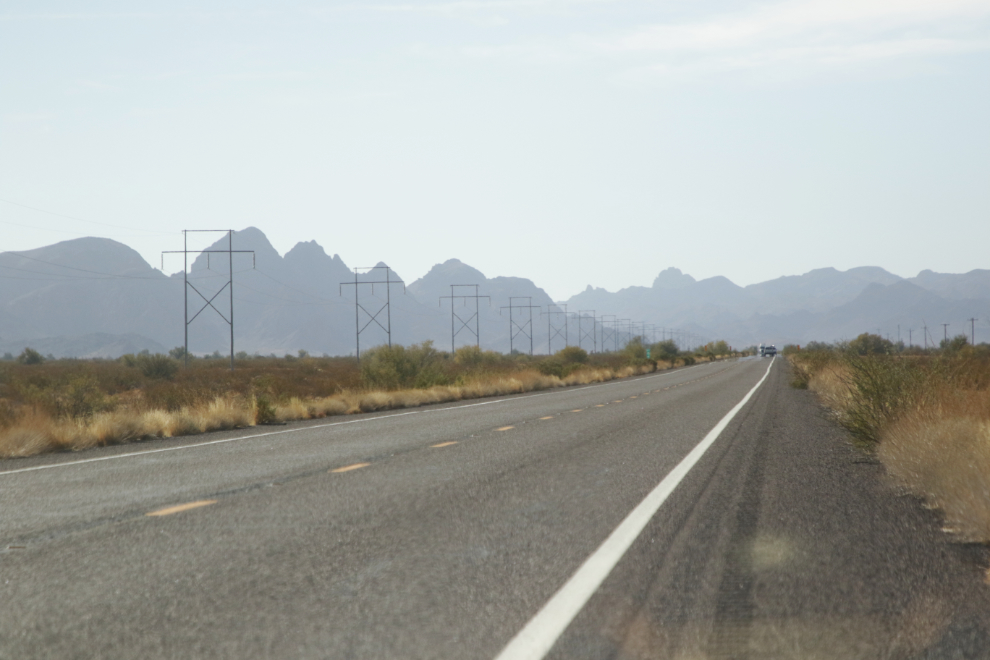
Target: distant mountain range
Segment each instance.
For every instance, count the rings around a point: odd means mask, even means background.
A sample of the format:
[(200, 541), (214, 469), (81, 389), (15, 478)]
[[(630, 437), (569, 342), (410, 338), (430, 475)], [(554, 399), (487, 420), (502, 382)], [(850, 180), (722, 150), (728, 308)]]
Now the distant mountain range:
[[(233, 268), (235, 351), (282, 355), (303, 349), (315, 354), (347, 355), (355, 352), (355, 311), (363, 350), (388, 340), (381, 326), (392, 325), (392, 343), (407, 344), (430, 339), (440, 348), (450, 348), (452, 325), (457, 346), (475, 342), (475, 330), (484, 349), (530, 351), (545, 353), (551, 336), (554, 350), (564, 347), (564, 315), (546, 312), (565, 309), (571, 312), (565, 333), (570, 343), (592, 347), (590, 310), (579, 327), (575, 313), (592, 309), (610, 327), (623, 318), (655, 325), (657, 339), (674, 329), (700, 339), (722, 338), (737, 346), (832, 341), (872, 332), (901, 338), (922, 344), (922, 325), (928, 323), (929, 342), (943, 337), (942, 323), (950, 323), (948, 334), (970, 333), (969, 318), (976, 318), (977, 342), (990, 340), (990, 269), (943, 275), (926, 270), (907, 280), (872, 266), (840, 271), (828, 268), (742, 287), (721, 276), (699, 281), (675, 268), (662, 269), (651, 287), (631, 287), (614, 292), (591, 287), (559, 305), (529, 279), (510, 277), (491, 278), (454, 258), (437, 265), (416, 282), (389, 286), (390, 307), (386, 309), (386, 284), (368, 284), (386, 277), (384, 266), (359, 276), (356, 288), (354, 274), (338, 255), (329, 256), (315, 241), (301, 242), (281, 257), (259, 229), (250, 228), (234, 233), (234, 250), (253, 250), (255, 255), (235, 254)], [(150, 266), (133, 249), (110, 239), (82, 238), (24, 252), (0, 252), (0, 352), (19, 353), (26, 345), (57, 356), (110, 357), (146, 349), (156, 353), (184, 343), (182, 274), (167, 276)], [(230, 316), (227, 254), (199, 254), (188, 271), (190, 317), (204, 308), (189, 326), (190, 351), (198, 354), (229, 351), (230, 326), (219, 315)], [(209, 249), (226, 249), (226, 237)], [(388, 272), (388, 280), (401, 280), (401, 274)]]

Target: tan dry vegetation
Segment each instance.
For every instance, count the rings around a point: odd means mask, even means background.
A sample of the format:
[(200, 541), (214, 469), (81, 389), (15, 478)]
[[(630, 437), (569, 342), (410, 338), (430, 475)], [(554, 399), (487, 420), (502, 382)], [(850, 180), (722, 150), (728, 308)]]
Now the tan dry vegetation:
[(966, 354), (929, 357), (865, 357), (845, 354), (817, 360), (792, 357), (798, 381), (803, 380), (862, 445), (878, 457), (892, 480), (899, 486), (916, 495), (945, 515), (945, 529), (965, 541), (990, 542), (990, 386), (990, 359)]
[[(24, 457), (52, 451), (75, 451), (154, 438), (180, 436), (252, 426), (256, 424), (261, 397), (232, 394), (199, 401), (173, 409), (147, 407), (147, 402), (139, 395), (124, 393), (125, 402), (112, 409), (77, 417), (55, 417), (37, 407), (27, 407), (26, 412), (0, 429), (0, 457)], [(269, 406), (273, 409), (272, 421), (281, 422), (321, 418), (334, 415), (362, 413), (526, 392), (607, 381), (653, 371), (653, 365), (617, 368), (583, 368), (563, 378), (545, 375), (533, 368), (522, 369), (510, 374), (498, 373), (467, 379), (460, 385), (440, 385), (419, 389), (406, 389), (390, 391), (345, 390), (327, 397), (288, 396)]]
[(913, 492), (925, 498), (930, 505), (938, 508), (944, 513), (947, 530), (959, 535), (965, 541), (990, 542), (990, 392), (963, 392), (938, 406), (919, 408), (908, 412), (885, 430), (877, 447), (877, 454), (892, 478)]

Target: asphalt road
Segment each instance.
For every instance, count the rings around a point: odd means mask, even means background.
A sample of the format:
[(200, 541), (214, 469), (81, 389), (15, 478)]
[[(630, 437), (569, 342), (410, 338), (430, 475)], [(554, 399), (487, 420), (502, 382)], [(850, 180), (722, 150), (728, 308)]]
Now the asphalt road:
[[(879, 467), (853, 449), (821, 415), (810, 394), (788, 388), (787, 364), (756, 359), (706, 365), (587, 387), (155, 442), (0, 462), (0, 658), (492, 658), (525, 656), (511, 642), (532, 633), (549, 639), (547, 658), (833, 658), (990, 657), (990, 597), (982, 580), (987, 558), (983, 547), (952, 544), (932, 514), (883, 484)], [(612, 559), (601, 559), (618, 532), (675, 474), (682, 477)], [(582, 580), (591, 557), (601, 576), (581, 599), (553, 597)], [(712, 431), (752, 391), (751, 397), (714, 438)], [(711, 444), (701, 456), (692, 451), (707, 437)]]

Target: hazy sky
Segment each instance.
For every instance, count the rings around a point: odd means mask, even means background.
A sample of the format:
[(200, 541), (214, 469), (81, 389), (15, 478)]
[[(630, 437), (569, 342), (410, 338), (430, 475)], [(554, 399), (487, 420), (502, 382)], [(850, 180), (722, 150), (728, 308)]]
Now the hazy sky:
[(667, 0), (480, 0), (371, 2), (98, 2), (31, 2), (0, 1), (0, 251), (27, 249), (82, 235), (109, 236), (132, 246), (157, 267), (161, 250), (181, 248), (180, 229), (259, 226), (283, 254), (298, 241), (314, 239), (354, 267), (386, 261), (410, 282), (438, 262), (457, 257), (488, 274), (528, 276), (559, 300), (591, 284), (611, 289), (649, 284), (661, 269), (674, 265), (698, 278), (722, 274), (742, 285), (825, 266), (877, 265), (907, 277), (925, 268), (957, 273), (990, 266), (990, 0), (805, 0), (750, 2)]

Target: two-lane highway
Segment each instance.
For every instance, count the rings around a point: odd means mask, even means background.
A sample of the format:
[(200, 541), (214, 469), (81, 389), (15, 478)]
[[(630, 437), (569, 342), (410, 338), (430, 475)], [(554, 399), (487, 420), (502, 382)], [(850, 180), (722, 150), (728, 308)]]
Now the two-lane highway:
[[(450, 658), (541, 657), (547, 648), (551, 657), (745, 657), (773, 657), (781, 647), (820, 650), (855, 637), (860, 649), (875, 650), (906, 627), (909, 616), (855, 600), (819, 612), (821, 597), (801, 598), (797, 591), (837, 589), (829, 567), (843, 556), (815, 527), (830, 520), (811, 503), (788, 502), (802, 488), (825, 488), (815, 467), (790, 447), (810, 404), (786, 386), (785, 365), (751, 360), (704, 365), (599, 385), (96, 450), (0, 463), (0, 657)], [(914, 638), (919, 618), (932, 619), (927, 638), (904, 643), (921, 649), (959, 619), (925, 580), (924, 601), (934, 614), (914, 608)], [(641, 510), (637, 529), (606, 557), (600, 552), (665, 481), (672, 485), (656, 507)], [(764, 618), (765, 598), (779, 582), (788, 606)], [(597, 583), (580, 577), (591, 557)], [(927, 571), (934, 583), (949, 584), (943, 571)], [(682, 463), (707, 437), (711, 448)], [(887, 632), (879, 634), (863, 621), (883, 622)], [(776, 534), (760, 530), (779, 523), (787, 530)], [(842, 502), (828, 493), (819, 501)]]

